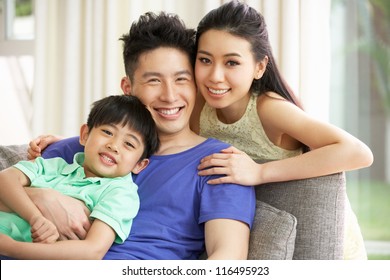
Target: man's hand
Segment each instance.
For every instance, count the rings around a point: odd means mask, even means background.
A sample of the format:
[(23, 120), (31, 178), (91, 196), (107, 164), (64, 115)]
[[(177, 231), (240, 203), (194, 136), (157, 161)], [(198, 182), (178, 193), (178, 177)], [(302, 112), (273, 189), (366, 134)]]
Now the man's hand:
[(31, 219), (30, 223), (31, 227), (31, 236), (33, 240), (33, 242), (50, 244), (55, 242), (59, 239), (59, 234), (55, 225), (50, 221), (44, 217), (42, 216), (36, 216)]
[(44, 217), (54, 223), (59, 233), (59, 240), (70, 240), (85, 239), (87, 233), (91, 225), (91, 221), (89, 219), (90, 212), (83, 202), (79, 200), (62, 194), (52, 189), (32, 188), (26, 188), (27, 193), (34, 203), (39, 209)]
[(54, 135), (41, 135), (34, 139), (29, 142), (28, 153), (27, 157), (29, 160), (33, 160), (38, 157), (41, 156), (42, 151), (49, 145), (63, 139), (63, 137)]

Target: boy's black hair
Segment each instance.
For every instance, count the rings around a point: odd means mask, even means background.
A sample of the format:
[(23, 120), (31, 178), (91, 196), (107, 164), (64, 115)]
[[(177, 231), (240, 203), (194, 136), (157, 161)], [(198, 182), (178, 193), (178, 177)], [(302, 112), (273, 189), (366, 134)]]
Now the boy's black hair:
[(87, 120), (87, 125), (89, 130), (102, 125), (111, 124), (127, 126), (131, 129), (136, 131), (141, 134), (145, 147), (144, 152), (141, 157), (141, 159), (148, 158), (158, 150), (160, 142), (159, 141), (157, 129), (154, 121), (149, 111), (141, 101), (136, 96), (118, 95), (112, 95), (99, 100), (93, 103), (92, 107)]

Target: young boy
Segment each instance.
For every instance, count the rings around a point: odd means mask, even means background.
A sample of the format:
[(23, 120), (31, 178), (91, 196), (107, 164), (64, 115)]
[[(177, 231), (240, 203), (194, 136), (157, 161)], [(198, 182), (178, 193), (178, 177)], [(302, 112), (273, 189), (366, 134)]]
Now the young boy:
[[(155, 124), (148, 110), (135, 96), (109, 96), (94, 103), (87, 122), (80, 128), (80, 142), (85, 148), (84, 152), (76, 154), (72, 164), (68, 164), (61, 158), (46, 159), (38, 158), (34, 162), (24, 161), (0, 172), (0, 199), (7, 212), (0, 212), (0, 232), (5, 233), (0, 235), (0, 255), (21, 259), (101, 259), (113, 243), (123, 243), (129, 234), (133, 219), (139, 210), (138, 188), (133, 182), (131, 173), (137, 174), (149, 164), (148, 157), (158, 150), (159, 141)], [(93, 221), (85, 240), (75, 240), (57, 241), (59, 234), (54, 225), (46, 219), (28, 197), (23, 187), (53, 188), (65, 194), (84, 201), (91, 212), (90, 217)]]

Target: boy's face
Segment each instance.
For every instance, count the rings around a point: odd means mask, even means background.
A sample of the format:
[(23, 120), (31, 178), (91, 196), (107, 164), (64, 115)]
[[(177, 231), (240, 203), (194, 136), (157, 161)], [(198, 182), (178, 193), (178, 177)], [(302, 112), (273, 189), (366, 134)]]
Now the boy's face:
[(131, 94), (139, 98), (151, 112), (152, 116), (156, 123), (160, 136), (175, 134), (189, 128), (189, 120), (194, 106), (196, 94), (196, 88), (194, 79), (192, 66), (187, 55), (176, 48), (161, 47), (143, 54), (139, 58), (138, 66), (134, 74), (133, 81), (128, 78), (122, 79), (122, 88), (125, 94)]
[(143, 153), (144, 147), (143, 139), (139, 133), (126, 126), (118, 125), (103, 125), (95, 127), (90, 131), (85, 123), (81, 128), (80, 135), (80, 143), (85, 146), (85, 155), (84, 168), (86, 177), (122, 177), (132, 172), (136, 174), (146, 167), (148, 163), (148, 159), (139, 160)]

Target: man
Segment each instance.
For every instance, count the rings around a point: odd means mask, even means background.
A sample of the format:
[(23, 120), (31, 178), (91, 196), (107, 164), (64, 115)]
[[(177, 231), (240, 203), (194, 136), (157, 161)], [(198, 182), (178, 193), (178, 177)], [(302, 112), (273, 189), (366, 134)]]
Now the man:
[[(206, 139), (199, 136), (189, 129), (189, 120), (195, 103), (196, 89), (193, 72), (195, 31), (186, 28), (181, 20), (175, 15), (146, 13), (131, 26), (130, 32), (122, 37), (124, 44), (123, 56), (127, 76), (122, 79), (121, 86), (124, 94), (137, 96), (150, 111), (157, 126), (161, 145), (159, 151), (151, 157), (149, 166), (134, 179), (139, 188), (141, 206), (138, 214), (134, 221), (130, 236), (121, 246), (113, 245), (105, 257), (107, 259), (197, 259), (206, 248), (209, 259), (247, 259), (250, 227), (253, 220), (255, 208), (255, 196), (253, 188), (233, 184), (215, 185), (206, 184), (211, 176), (200, 177), (197, 173), (197, 166), (201, 158), (212, 153), (216, 153), (229, 146), (214, 139)], [(73, 138), (60, 141), (52, 145), (42, 154), (46, 157), (70, 155), (80, 150), (74, 145), (78, 140)], [(58, 203), (41, 204), (42, 211), (56, 217), (65, 212), (53, 207), (68, 205), (59, 194), (50, 194), (51, 199), (55, 199)], [(80, 225), (76, 231), (79, 237), (83, 237), (88, 227), (88, 223), (84, 223), (84, 229)], [(38, 152), (48, 143), (38, 139), (34, 143), (40, 145)], [(38, 205), (45, 200), (40, 193), (40, 200), (33, 198)], [(68, 234), (68, 238), (76, 238), (73, 232)], [(60, 232), (66, 232), (61, 230), (63, 223), (58, 225)]]

